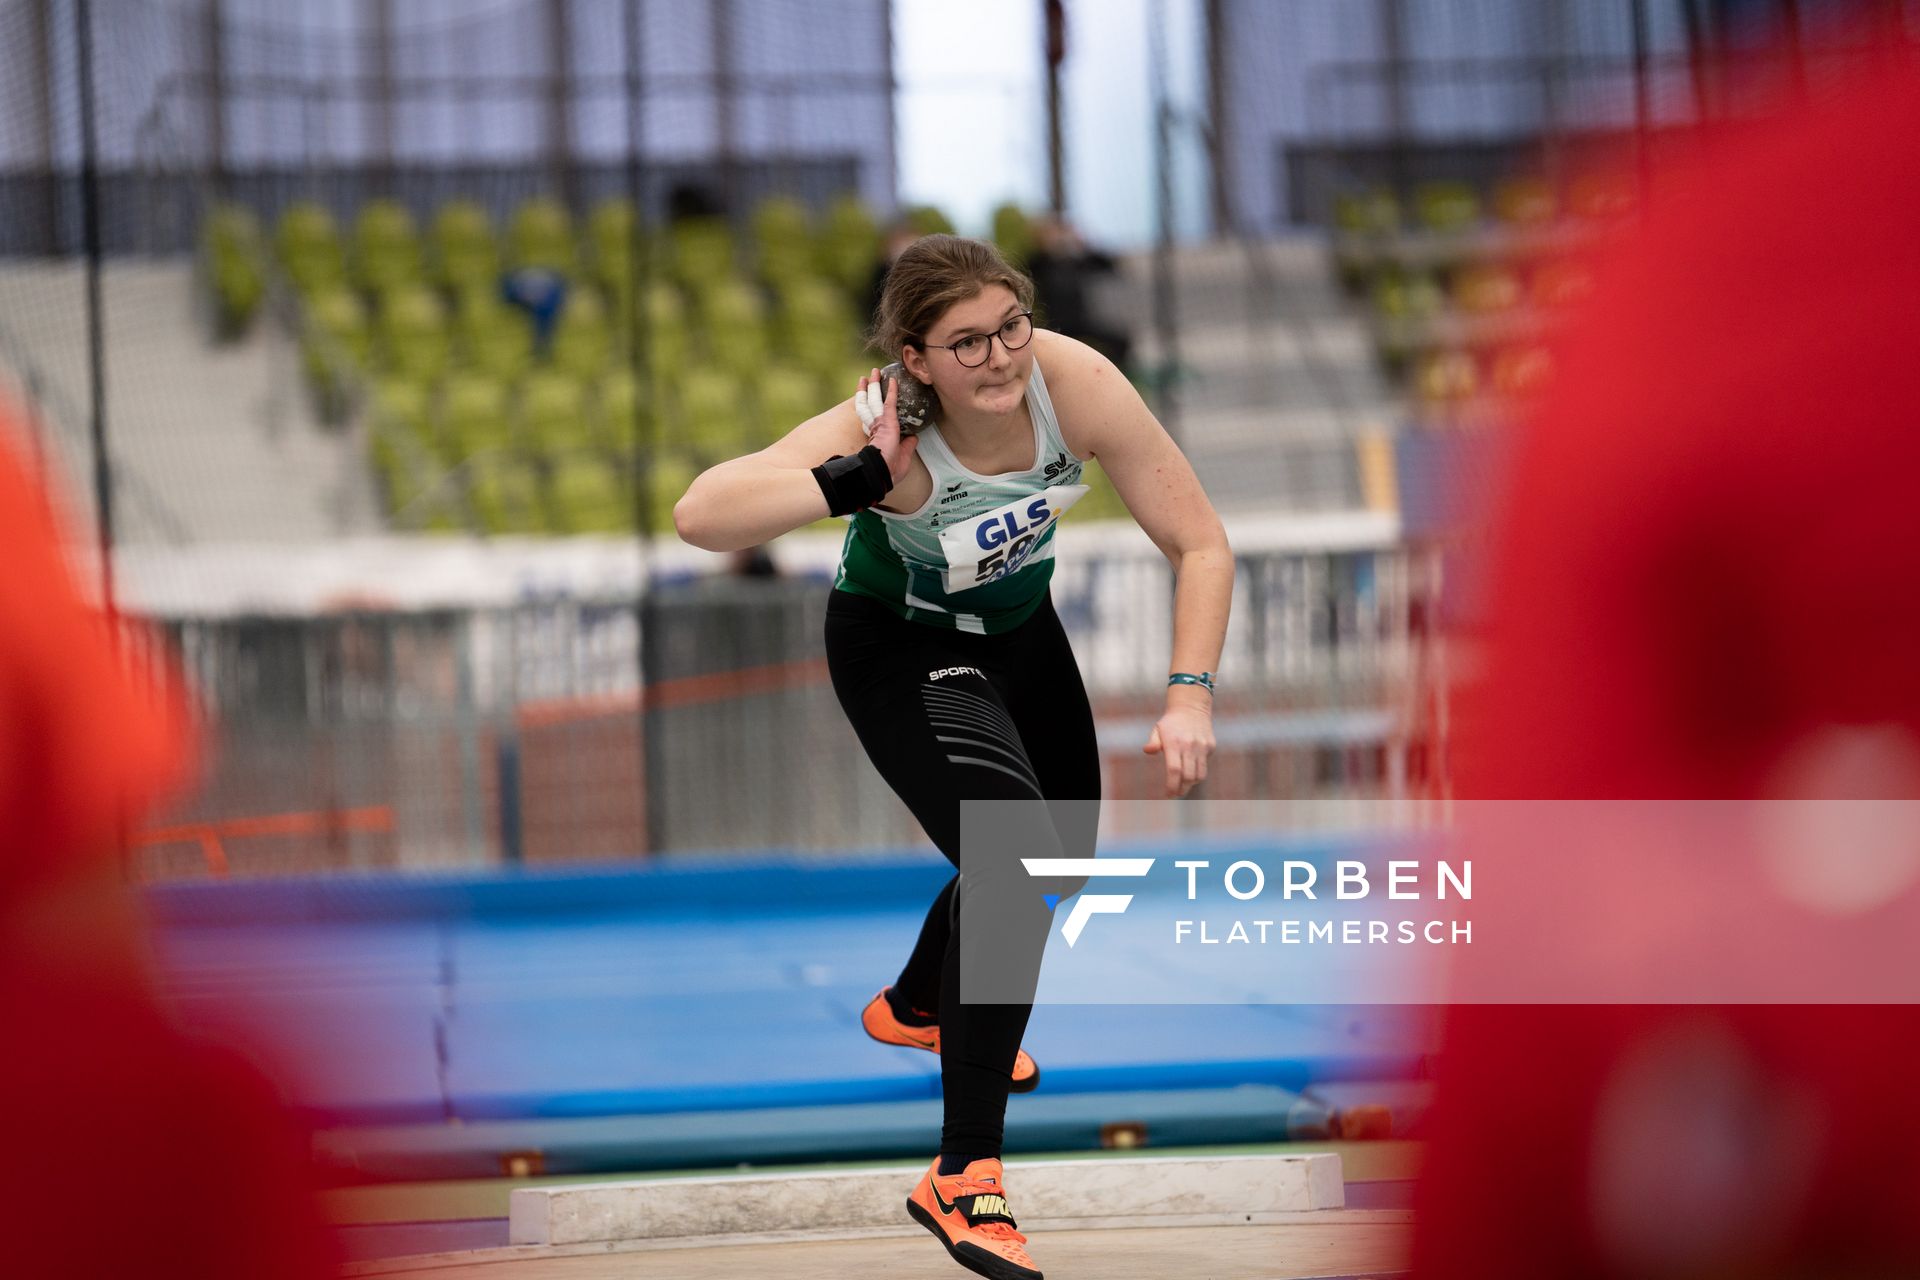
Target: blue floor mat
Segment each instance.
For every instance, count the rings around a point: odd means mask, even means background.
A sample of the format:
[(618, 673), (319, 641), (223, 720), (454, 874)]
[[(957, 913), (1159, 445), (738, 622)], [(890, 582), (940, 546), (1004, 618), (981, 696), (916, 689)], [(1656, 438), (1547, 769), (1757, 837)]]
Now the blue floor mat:
[[(939, 867), (809, 869), (801, 905), (731, 894), (732, 875), (674, 874), (665, 895), (640, 871), (589, 890), (549, 877), (519, 910), (510, 888), (395, 885), (398, 906), (375, 885), (267, 889), (270, 920), (249, 917), (244, 885), (231, 901), (197, 893), (191, 910), (162, 911), (158, 946), (164, 985), (185, 1020), (223, 1038), (270, 1046), (269, 1059), (299, 1064), (285, 1082), (294, 1102), (327, 1126), (392, 1126), (683, 1115), (938, 1102), (938, 1058), (870, 1041), (859, 1028), (858, 1010), (897, 973), (944, 875)], [(1038, 1099), (1090, 1094), (1215, 1091), (1246, 1085), (1297, 1091), (1319, 1082), (1409, 1079), (1422, 1074), (1435, 1037), (1431, 1010), (1380, 1006), (1156, 1005), (1040, 1005), (1024, 1042), (1043, 1069)]]

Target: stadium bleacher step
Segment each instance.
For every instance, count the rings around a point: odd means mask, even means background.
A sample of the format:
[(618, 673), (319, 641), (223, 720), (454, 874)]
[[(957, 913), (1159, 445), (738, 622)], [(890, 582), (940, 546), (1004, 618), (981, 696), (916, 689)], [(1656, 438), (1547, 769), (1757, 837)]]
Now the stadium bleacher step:
[[(592, 1242), (806, 1229), (896, 1227), (902, 1185), (921, 1169), (888, 1169), (747, 1175), (519, 1189), (510, 1200), (511, 1238), (515, 1244), (567, 1245)], [(1006, 1172), (1028, 1230), (1151, 1225), (1221, 1225), (1275, 1220), (1275, 1215), (1338, 1209), (1344, 1205), (1344, 1186), (1337, 1154), (1306, 1154), (1015, 1163)]]
[(1255, 243), (1224, 242), (1180, 247), (1174, 252), (1174, 306), (1179, 325), (1171, 362), (1154, 325), (1153, 256), (1145, 252), (1122, 259), (1119, 271), (1099, 283), (1105, 314), (1129, 317), (1137, 369), (1144, 371), (1150, 399), (1156, 378), (1168, 378), (1175, 408), (1162, 414), (1218, 509), (1225, 511), (1331, 511), (1359, 509), (1368, 502), (1361, 459), (1363, 439), (1393, 431), (1400, 414), (1398, 400), (1378, 368), (1372, 334), (1340, 290), (1326, 246), (1319, 238), (1302, 236)]
[[(123, 542), (304, 541), (379, 529), (378, 512), (358, 446), (347, 433), (323, 429), (314, 416), (293, 351), (264, 326), (232, 346), (213, 346), (195, 309), (194, 268), (190, 262), (111, 262), (103, 273), (103, 307), (109, 352), (106, 373), (109, 446), (120, 468), (115, 530)], [(66, 487), (77, 516), (90, 519), (91, 498), (85, 291), (78, 262), (8, 267), (0, 277), (16, 359), (32, 363), (43, 380), (43, 422), (66, 471)]]

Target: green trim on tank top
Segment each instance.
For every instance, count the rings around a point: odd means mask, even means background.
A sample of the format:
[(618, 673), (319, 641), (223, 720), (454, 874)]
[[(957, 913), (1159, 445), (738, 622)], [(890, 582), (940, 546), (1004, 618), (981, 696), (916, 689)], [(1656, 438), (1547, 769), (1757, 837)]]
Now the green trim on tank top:
[(1044, 597), (1052, 575), (1056, 519), (1042, 532), (1027, 562), (1014, 571), (982, 585), (950, 593), (943, 588), (949, 565), (939, 529), (977, 518), (980, 513), (1043, 493), (1052, 486), (1077, 484), (1084, 464), (1066, 445), (1037, 359), (1023, 400), (1034, 438), (1034, 464), (1022, 470), (984, 476), (962, 465), (935, 427), (920, 452), (931, 481), (928, 497), (912, 512), (863, 511), (852, 516), (835, 577), (835, 587), (878, 600), (904, 618), (946, 628), (987, 634), (1012, 628), (1031, 615)]

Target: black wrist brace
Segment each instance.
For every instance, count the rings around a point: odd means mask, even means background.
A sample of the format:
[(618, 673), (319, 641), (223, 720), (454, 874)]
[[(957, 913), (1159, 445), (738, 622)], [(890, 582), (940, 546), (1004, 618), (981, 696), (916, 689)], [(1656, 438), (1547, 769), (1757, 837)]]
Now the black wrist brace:
[(893, 487), (890, 469), (878, 447), (868, 445), (852, 456), (834, 455), (811, 471), (827, 500), (831, 516), (840, 516), (862, 510), (880, 501)]

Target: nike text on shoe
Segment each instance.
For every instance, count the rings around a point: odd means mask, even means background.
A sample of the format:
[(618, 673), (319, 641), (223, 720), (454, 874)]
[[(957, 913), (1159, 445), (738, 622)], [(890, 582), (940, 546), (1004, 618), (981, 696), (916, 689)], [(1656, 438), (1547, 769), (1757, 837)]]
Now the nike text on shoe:
[(1023, 1248), (1027, 1239), (1017, 1229), (1008, 1204), (1001, 1161), (992, 1158), (973, 1161), (959, 1175), (939, 1176), (937, 1156), (906, 1201), (909, 1214), (939, 1239), (955, 1261), (989, 1280), (1043, 1280), (1043, 1275)]

